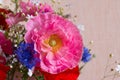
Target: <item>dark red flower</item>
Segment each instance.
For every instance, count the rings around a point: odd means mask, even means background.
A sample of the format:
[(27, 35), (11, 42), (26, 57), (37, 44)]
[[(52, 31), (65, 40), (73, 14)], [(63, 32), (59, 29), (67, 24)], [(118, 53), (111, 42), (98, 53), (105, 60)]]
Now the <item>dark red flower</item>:
[(7, 74), (7, 73), (10, 69), (11, 68), (2, 64), (0, 64), (0, 73), (1, 77), (0, 75), (0, 80), (6, 80)]
[(8, 29), (8, 25), (5, 20), (6, 18), (6, 14), (10, 13), (12, 11), (0, 8), (0, 26), (4, 29)]
[(45, 80), (77, 80), (78, 77), (80, 73), (79, 71), (79, 67), (78, 66), (72, 69), (69, 69), (61, 73), (57, 74), (52, 74), (45, 72), (40, 69), (39, 68), (40, 72), (44, 75)]
[(12, 46), (12, 42), (10, 40), (6, 40), (6, 41), (3, 42), (5, 43), (1, 43), (1, 46), (4, 53), (8, 54), (12, 54), (13, 52)]
[(1, 56), (0, 57), (0, 64), (6, 64), (6, 60), (5, 57)]
[(6, 38), (2, 32), (0, 32), (0, 45), (2, 49), (3, 52), (7, 54), (12, 54), (13, 52), (12, 42)]

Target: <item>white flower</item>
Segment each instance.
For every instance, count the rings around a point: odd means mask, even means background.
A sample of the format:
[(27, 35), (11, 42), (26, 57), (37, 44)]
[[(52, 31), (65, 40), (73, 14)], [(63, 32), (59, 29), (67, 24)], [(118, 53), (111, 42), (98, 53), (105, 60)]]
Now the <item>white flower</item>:
[(85, 26), (81, 24), (77, 25), (77, 27), (80, 31), (84, 31), (85, 30)]
[(31, 2), (37, 5), (39, 5), (40, 1), (41, 0), (30, 0)]
[(32, 76), (34, 71), (34, 66), (32, 69), (28, 69), (28, 75), (31, 77)]
[(120, 65), (116, 65), (118, 66), (115, 68), (116, 71), (120, 73)]
[(26, 17), (28, 20), (32, 18), (33, 18), (35, 17), (31, 15), (27, 15), (27, 17)]

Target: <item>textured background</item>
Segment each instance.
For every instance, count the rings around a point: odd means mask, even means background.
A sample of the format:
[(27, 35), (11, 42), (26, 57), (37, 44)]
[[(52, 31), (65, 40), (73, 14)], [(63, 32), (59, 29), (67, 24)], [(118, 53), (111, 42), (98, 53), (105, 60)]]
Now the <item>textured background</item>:
[[(81, 24), (85, 25), (85, 31), (82, 31), (83, 36), (84, 40), (84, 44), (88, 47), (92, 49), (92, 53), (93, 53), (97, 56), (93, 60), (89, 62), (81, 72), (81, 74), (79, 78), (79, 80), (103, 80), (103, 79), (102, 78), (104, 75), (105, 67), (107, 63), (108, 59), (109, 59), (109, 62), (108, 63), (113, 64), (108, 66), (107, 73), (105, 74), (110, 74), (111, 76), (112, 72), (110, 70), (111, 68), (115, 68), (116, 64), (114, 63), (117, 59), (118, 63), (120, 61), (119, 57), (120, 59), (120, 0), (56, 0), (56, 1), (61, 3), (54, 4), (54, 9), (56, 9), (59, 7), (63, 7), (64, 9), (64, 14), (71, 13), (72, 20), (74, 21), (75, 24)], [(46, 2), (52, 4), (50, 0), (41, 0), (42, 2)], [(105, 79), (104, 80), (108, 80), (113, 80), (113, 77), (114, 76), (112, 76)], [(112, 53), (114, 56), (110, 59), (109, 58), (109, 54)], [(7, 5), (9, 0), (4, 0), (6, 5)], [(91, 46), (88, 42), (93, 41), (93, 43)], [(120, 80), (120, 78), (115, 78), (114, 80)], [(77, 17), (73, 20), (73, 18), (76, 14)], [(10, 5), (10, 8), (12, 8), (12, 5)]]

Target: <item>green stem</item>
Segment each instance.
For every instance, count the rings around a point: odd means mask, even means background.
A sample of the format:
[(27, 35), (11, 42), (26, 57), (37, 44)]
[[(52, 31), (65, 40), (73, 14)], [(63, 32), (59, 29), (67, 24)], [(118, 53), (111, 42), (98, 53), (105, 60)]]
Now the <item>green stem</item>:
[(36, 80), (38, 80), (37, 76), (34, 74), (33, 75)]
[(14, 76), (17, 68), (18, 68), (18, 63), (15, 63), (12, 69), (10, 74), (12, 74), (10, 76), (12, 77), (8, 77), (11, 79), (8, 80), (14, 80)]
[(13, 69), (12, 75), (10, 80), (14, 80), (15, 69)]
[(84, 67), (85, 67), (86, 63), (85, 64), (81, 66), (79, 70), (81, 71)]
[(36, 80), (44, 80), (44, 77), (42, 75), (38, 76), (37, 77), (34, 73), (33, 75)]
[(18, 0), (15, 0), (15, 11), (17, 14), (18, 6)]

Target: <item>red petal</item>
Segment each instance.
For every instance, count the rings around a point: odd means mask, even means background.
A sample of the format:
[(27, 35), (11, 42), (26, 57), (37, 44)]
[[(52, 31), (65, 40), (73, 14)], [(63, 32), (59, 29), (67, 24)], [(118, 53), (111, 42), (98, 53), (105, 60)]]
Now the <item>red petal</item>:
[(80, 73), (79, 71), (79, 67), (78, 66), (72, 69), (69, 69), (64, 72), (57, 74), (52, 74), (42, 71), (39, 67), (40, 72), (44, 75), (45, 80), (77, 80), (78, 77)]

